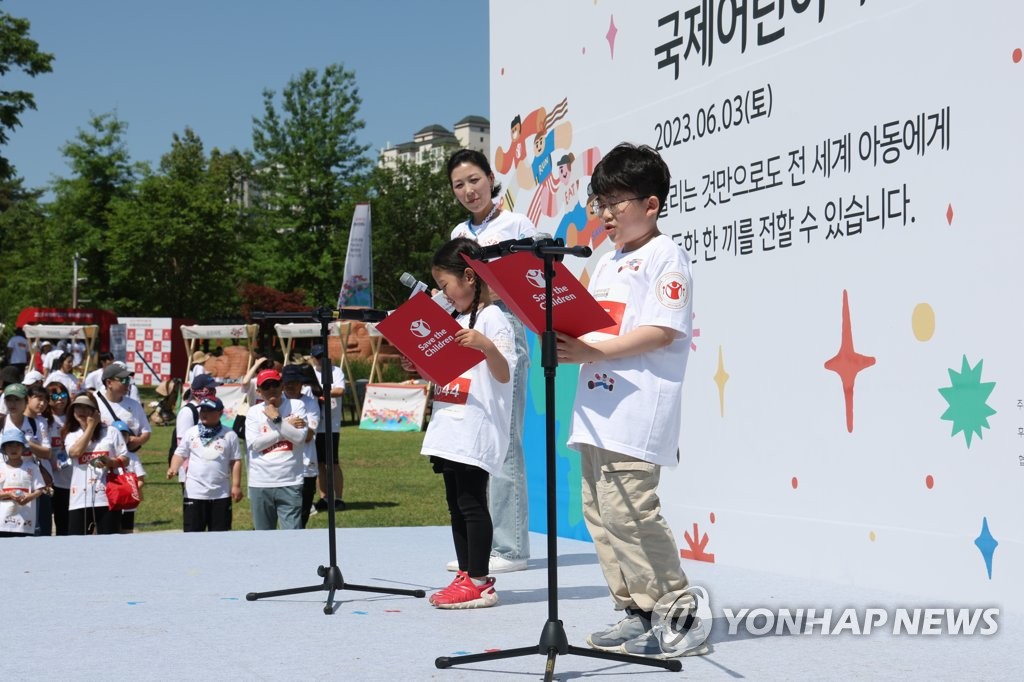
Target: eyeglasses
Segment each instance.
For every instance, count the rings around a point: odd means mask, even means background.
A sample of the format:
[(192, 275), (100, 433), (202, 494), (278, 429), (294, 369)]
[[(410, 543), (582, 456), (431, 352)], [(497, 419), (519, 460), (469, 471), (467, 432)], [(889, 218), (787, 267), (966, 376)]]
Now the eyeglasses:
[(69, 398), (69, 392), (53, 392), (49, 394), (50, 399), (55, 401), (58, 400), (65, 400)]
[(133, 382), (132, 381), (131, 377), (121, 377), (117, 380), (124, 385), (129, 385)]
[(601, 215), (606, 209), (613, 215), (617, 215), (621, 210), (617, 207), (624, 203), (639, 200), (646, 200), (648, 197), (638, 196), (629, 198), (616, 200), (606, 203), (596, 197), (590, 200), (589, 205), (592, 212), (596, 215)]

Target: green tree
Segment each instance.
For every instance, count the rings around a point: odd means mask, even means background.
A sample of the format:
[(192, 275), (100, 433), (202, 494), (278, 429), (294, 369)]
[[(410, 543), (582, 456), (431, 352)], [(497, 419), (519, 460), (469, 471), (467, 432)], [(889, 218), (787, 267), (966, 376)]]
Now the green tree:
[(70, 260), (65, 261), (54, 254), (52, 246), (60, 242), (54, 232), (54, 223), (48, 219), (44, 206), (39, 201), (41, 191), (27, 192), (20, 190), (20, 179), (14, 182), (19, 190), (18, 199), (0, 212), (0, 244), (4, 244), (4, 252), (11, 256), (3, 267), (3, 273), (0, 277), (0, 322), (6, 323), (8, 332), (12, 330), (18, 313), (22, 308), (34, 306), (51, 307), (65, 307), (70, 304), (71, 266)]
[[(38, 43), (29, 37), (30, 22), (26, 19), (14, 17), (5, 12), (0, 12), (0, 77), (4, 77), (14, 68), (31, 77), (52, 71), (53, 54), (40, 52)], [(22, 90), (0, 89), (0, 146), (5, 145), (9, 139), (9, 132), (21, 125), (21, 115), (28, 109), (36, 109), (35, 100), (32, 93)], [(14, 178), (15, 172), (8, 159), (0, 153), (0, 180), (4, 183)]]
[(115, 199), (109, 221), (107, 265), (113, 303), (119, 313), (190, 317), (202, 321), (237, 313), (239, 273), (243, 256), (240, 246), (246, 238), (244, 208), (239, 200), (244, 177), (248, 175), (248, 159), (237, 151), (225, 154), (215, 151), (208, 159), (200, 138), (187, 127), (184, 132), (173, 136), (171, 150), (161, 158), (158, 171), (143, 177), (134, 196)]
[(55, 198), (50, 207), (57, 239), (52, 245), (53, 257), (67, 262), (76, 251), (86, 259), (81, 267), (88, 281), (81, 294), (97, 307), (108, 307), (115, 296), (110, 290), (107, 264), (110, 211), (113, 203), (132, 196), (138, 174), (146, 171), (146, 165), (132, 164), (124, 138), (128, 125), (112, 113), (91, 116), (87, 130), (80, 128), (73, 140), (66, 143), (61, 149), (72, 172), (71, 177), (57, 179), (54, 184)]
[(335, 301), (342, 276), (346, 242), (354, 203), (363, 198), (357, 191), (371, 165), (365, 154), (368, 147), (357, 142), (356, 133), (365, 126), (358, 116), (361, 102), (353, 73), (336, 64), (327, 66), (322, 73), (310, 68), (288, 82), (279, 100), (273, 90), (264, 90), (264, 116), (254, 119), (253, 140), (258, 183), (258, 237), (253, 241), (252, 266), (256, 280), (286, 292), (301, 289), (308, 291), (311, 305)]
[(371, 182), (372, 233), (375, 307), (392, 309), (408, 298), (409, 290), (398, 281), (403, 271), (407, 271), (431, 285), (430, 262), (435, 251), (448, 240), (452, 229), (468, 214), (453, 195), (446, 169), (428, 164), (403, 164), (395, 168), (378, 168), (373, 172)]

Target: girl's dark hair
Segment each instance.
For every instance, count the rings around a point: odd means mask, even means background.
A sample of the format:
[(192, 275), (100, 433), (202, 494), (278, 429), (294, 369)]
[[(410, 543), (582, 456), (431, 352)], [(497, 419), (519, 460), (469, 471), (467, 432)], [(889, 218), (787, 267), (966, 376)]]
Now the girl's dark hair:
[[(453, 153), (449, 158), (447, 162), (447, 171), (450, 180), (453, 172), (459, 165), (466, 164), (474, 165), (478, 167), (490, 178), (494, 175), (486, 155), (476, 150), (468, 149), (463, 148)], [(500, 183), (496, 182), (492, 185), (491, 198), (493, 199), (498, 197), (502, 187)]]
[[(479, 259), (482, 253), (478, 243), (469, 238), (461, 237), (449, 241), (436, 252), (432, 260), (432, 268), (436, 268), (460, 277), (464, 275), (466, 269), (472, 269), (463, 258), (463, 254), (471, 258)], [(482, 296), (484, 283), (477, 273), (475, 280), (475, 290), (470, 313), (469, 328), (474, 328), (478, 309)], [(458, 310), (452, 313), (452, 317), (456, 318), (461, 314)]]
[(51, 372), (59, 370), (66, 359), (73, 357), (70, 352), (65, 351), (59, 356), (51, 363), (51, 367), (49, 368)]
[(28, 397), (40, 397), (48, 399), (50, 393), (39, 383), (35, 383), (27, 387), (27, 393)]

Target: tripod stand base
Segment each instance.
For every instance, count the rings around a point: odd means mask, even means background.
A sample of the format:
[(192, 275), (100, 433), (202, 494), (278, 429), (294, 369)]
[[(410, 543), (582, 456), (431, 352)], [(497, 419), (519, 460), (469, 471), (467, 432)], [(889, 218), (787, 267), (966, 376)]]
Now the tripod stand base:
[(332, 615), (335, 611), (335, 592), (344, 589), (375, 593), (409, 596), (420, 598), (425, 597), (425, 590), (408, 590), (361, 585), (346, 583), (338, 566), (319, 566), (316, 573), (324, 578), (323, 582), (318, 585), (307, 586), (262, 592), (251, 592), (246, 594), (246, 601), (254, 601), (264, 598), (323, 591), (328, 592), (324, 610), (325, 615)]
[(567, 654), (661, 668), (675, 672), (682, 670), (681, 661), (674, 659), (654, 659), (569, 645), (561, 620), (548, 620), (545, 624), (537, 646), (450, 657), (438, 657), (435, 661), (435, 666), (440, 669), (448, 668), (454, 665), (464, 664), (530, 655), (540, 655), (547, 656), (545, 671), (545, 680), (551, 680), (554, 673), (554, 664), (557, 656)]

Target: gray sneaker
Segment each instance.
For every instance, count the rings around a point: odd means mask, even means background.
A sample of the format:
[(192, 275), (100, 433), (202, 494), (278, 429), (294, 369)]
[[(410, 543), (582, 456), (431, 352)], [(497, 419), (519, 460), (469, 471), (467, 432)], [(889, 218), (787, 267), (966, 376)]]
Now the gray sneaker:
[(587, 643), (593, 648), (606, 651), (621, 652), (623, 644), (641, 636), (651, 629), (651, 621), (649, 616), (643, 612), (627, 609), (626, 616), (617, 623), (605, 630), (596, 632), (588, 636)]
[(685, 656), (704, 655), (710, 650), (706, 642), (709, 635), (713, 619), (706, 590), (696, 585), (685, 590), (693, 595), (695, 602), (694, 618), (687, 630), (681, 630), (683, 618), (671, 613), (662, 614), (656, 610), (653, 624), (650, 630), (623, 644), (622, 651), (628, 654), (652, 658), (665, 659)]

